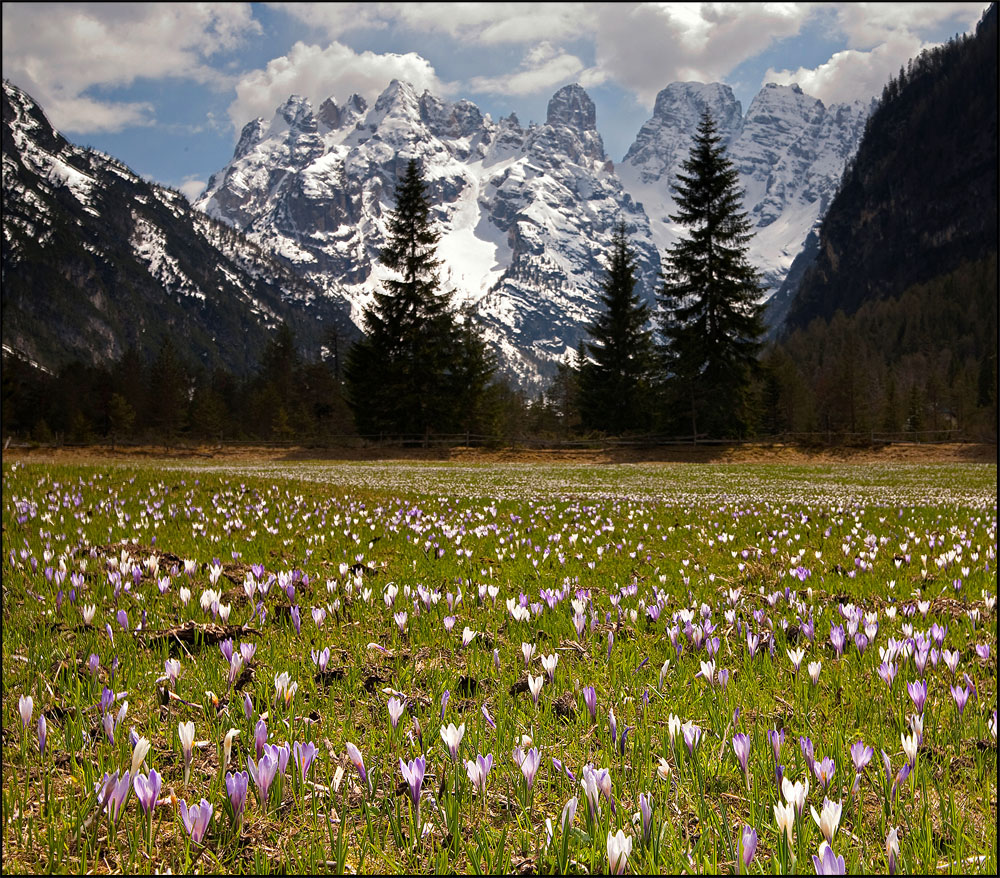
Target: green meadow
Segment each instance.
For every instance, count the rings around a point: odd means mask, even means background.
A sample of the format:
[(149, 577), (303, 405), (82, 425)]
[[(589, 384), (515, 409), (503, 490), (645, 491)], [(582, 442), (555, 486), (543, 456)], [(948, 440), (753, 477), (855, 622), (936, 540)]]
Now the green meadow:
[(164, 459), (142, 465), (3, 463), (3, 856), (5, 872), (442, 873), (997, 873), (997, 470), (984, 464), (762, 465), (347, 463), (218, 464)]

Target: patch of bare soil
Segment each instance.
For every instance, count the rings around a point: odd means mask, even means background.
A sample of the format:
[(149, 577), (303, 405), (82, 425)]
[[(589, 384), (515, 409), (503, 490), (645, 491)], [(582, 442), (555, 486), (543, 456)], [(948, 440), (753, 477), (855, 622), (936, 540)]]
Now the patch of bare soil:
[(379, 460), (430, 461), (459, 461), (465, 463), (571, 463), (575, 464), (656, 463), (744, 464), (919, 463), (967, 462), (997, 464), (997, 445), (984, 443), (955, 443), (933, 444), (895, 443), (864, 447), (836, 446), (803, 446), (783, 444), (748, 443), (736, 445), (682, 445), (639, 447), (554, 448), (550, 449), (514, 447), (495, 449), (464, 447), (444, 448), (356, 447), (189, 446), (181, 447), (151, 446), (97, 446), (50, 448), (11, 447), (4, 451), (4, 459), (80, 463), (107, 460), (139, 462), (156, 459), (205, 460), (245, 463), (280, 461), (356, 461)]

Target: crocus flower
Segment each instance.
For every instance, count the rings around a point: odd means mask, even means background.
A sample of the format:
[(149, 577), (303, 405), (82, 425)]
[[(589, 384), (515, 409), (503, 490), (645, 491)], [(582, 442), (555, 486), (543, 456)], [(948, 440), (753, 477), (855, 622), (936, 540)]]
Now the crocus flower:
[(805, 805), (805, 800), (808, 794), (809, 788), (809, 780), (807, 776), (803, 781), (797, 781), (793, 784), (787, 777), (782, 779), (782, 793), (787, 803), (794, 806), (798, 816), (801, 817), (803, 813)]
[(206, 835), (213, 812), (213, 807), (204, 797), (199, 805), (193, 805), (189, 808), (184, 800), (180, 801), (179, 805), (183, 823), (193, 842), (200, 844)]
[(908, 762), (911, 766), (915, 766), (918, 749), (918, 740), (915, 732), (908, 736), (901, 733), (901, 742), (904, 753), (906, 755)]
[(136, 774), (133, 781), (133, 787), (141, 807), (146, 816), (150, 817), (153, 808), (159, 796), (162, 781), (161, 776), (152, 768), (148, 775)]
[(306, 776), (317, 753), (317, 748), (313, 742), (307, 742), (304, 746), (299, 742), (295, 742), (294, 747), (294, 759), (296, 764), (300, 771), (303, 784), (306, 780)]
[(470, 760), (466, 760), (466, 768), (469, 779), (476, 791), (480, 793), (485, 793), (485, 786), (488, 775), (493, 763), (493, 757), (491, 753), (485, 757), (478, 755), (476, 761)]
[(301, 634), (301, 615), (299, 605), (295, 605), (290, 608), (289, 613), (291, 618), (297, 635)]
[(254, 709), (252, 700), (250, 697), (249, 693), (244, 693), (243, 704), (243, 709), (247, 722), (251, 722)]
[(181, 668), (180, 660), (174, 659), (167, 659), (165, 662), (165, 675), (170, 684), (171, 688), (176, 688), (176, 684)]
[(395, 730), (402, 715), (405, 709), (405, 700), (401, 701), (395, 697), (391, 697), (388, 702), (388, 709), (392, 728)]
[(38, 722), (38, 743), (40, 755), (44, 755), (47, 732), (47, 723), (44, 714), (40, 714)]
[(484, 703), (481, 708), (482, 715), (487, 723), (492, 729), (496, 730), (496, 724), (489, 712), (486, 704)]
[(550, 683), (554, 683), (554, 675), (559, 657), (557, 653), (554, 653), (548, 656), (542, 656), (541, 659), (542, 665), (549, 678)]
[(405, 781), (409, 786), (411, 799), (415, 810), (419, 811), (419, 804), (421, 788), (425, 773), (426, 763), (424, 756), (420, 756), (415, 759), (407, 763), (400, 759), (400, 769)]
[(967, 688), (959, 687), (952, 685), (950, 689), (952, 696), (955, 701), (960, 717), (962, 716), (965, 707), (971, 693)]
[(133, 751), (131, 763), (131, 774), (136, 777), (151, 747), (150, 741), (144, 737), (138, 737), (133, 746)]
[(474, 638), (477, 636), (477, 632), (467, 626), (463, 629), (462, 640), (462, 644), (463, 648), (467, 648)]
[(795, 808), (793, 804), (777, 802), (773, 807), (775, 818), (779, 833), (779, 835), (784, 831), (789, 846), (793, 845), (793, 836), (795, 820)]
[(563, 809), (560, 819), (561, 830), (564, 834), (568, 831), (574, 820), (578, 805), (578, 797), (573, 796), (568, 800)]
[(800, 747), (807, 767), (810, 772), (815, 772), (815, 765), (814, 748), (813, 743), (810, 738), (804, 736), (800, 736)]
[(739, 849), (737, 867), (742, 866), (743, 873), (748, 874), (750, 863), (752, 862), (756, 849), (758, 841), (757, 833), (755, 829), (743, 824), (739, 839)]
[(643, 843), (648, 844), (651, 838), (652, 828), (652, 800), (651, 795), (643, 793), (639, 795), (640, 814), (643, 833)]
[(184, 782), (186, 785), (189, 779), (195, 728), (193, 721), (185, 722), (181, 722), (178, 726), (178, 733), (182, 749), (184, 764)]
[(129, 623), (127, 614), (124, 609), (119, 609), (116, 615), (116, 618), (121, 627), (125, 630), (128, 630)]
[(95, 654), (90, 654), (88, 661), (88, 668), (92, 676), (96, 676), (99, 668), (99, 657)]
[(349, 757), (357, 769), (362, 784), (367, 784), (367, 777), (363, 757), (359, 749), (351, 742), (347, 742), (345, 746)]
[(813, 685), (817, 686), (821, 670), (822, 662), (819, 661), (809, 663), (808, 670), (811, 681)]
[(607, 848), (610, 873), (617, 875), (624, 874), (629, 856), (632, 850), (632, 839), (621, 830), (614, 834), (609, 830), (607, 838)]
[(850, 751), (856, 772), (856, 776), (853, 791), (856, 791), (861, 778), (861, 774), (872, 758), (874, 754), (873, 748), (866, 746), (860, 739), (851, 746)]
[(219, 643), (220, 650), (227, 663), (231, 663), (234, 652), (234, 643), (231, 637)]
[(813, 855), (812, 860), (815, 870), (818, 875), (845, 875), (846, 873), (844, 858), (835, 854), (827, 842), (820, 843), (819, 855)]
[(684, 741), (689, 751), (689, 755), (693, 757), (693, 753), (695, 748), (699, 742), (702, 734), (702, 729), (690, 720), (682, 725), (682, 729)]
[(122, 810), (131, 790), (130, 773), (126, 770), (119, 780), (116, 772), (109, 778), (106, 773), (105, 791), (106, 795), (104, 808), (112, 820), (117, 823)]
[(897, 860), (900, 854), (900, 849), (897, 828), (894, 827), (889, 830), (886, 840), (886, 853), (888, 864), (888, 871), (890, 875), (896, 875)]
[(596, 721), (596, 692), (593, 686), (587, 686), (582, 691), (583, 696), (587, 709), (591, 716), (592, 721)]
[(533, 677), (529, 672), (528, 677), (528, 681), (529, 689), (536, 707), (537, 707), (539, 695), (544, 681), (543, 676)]
[(921, 680), (907, 683), (907, 690), (914, 704), (917, 713), (923, 713), (924, 706), (927, 694), (927, 688), (926, 681)]
[(20, 695), (18, 703), (18, 709), (22, 720), (23, 728), (26, 729), (30, 723), (33, 711), (33, 698), (30, 696)]
[(249, 773), (257, 787), (259, 801), (262, 807), (266, 807), (269, 790), (277, 775), (278, 769), (278, 763), (276, 755), (268, 748), (256, 763), (248, 757), (247, 762)]
[(240, 772), (227, 772), (225, 780), (228, 797), (233, 810), (234, 825), (239, 825), (242, 819), (247, 797), (249, 782), (249, 774), (245, 771)]
[(786, 650), (788, 656), (794, 667), (795, 674), (798, 674), (800, 667), (805, 655), (805, 649), (801, 647), (795, 650)]
[(822, 784), (824, 791), (828, 788), (835, 772), (835, 761), (830, 757), (826, 757), (814, 764), (814, 773), (819, 784)]
[(540, 751), (533, 746), (524, 756), (520, 763), (520, 768), (525, 779), (529, 791), (533, 784), (538, 769), (540, 764), (541, 756)]
[(443, 721), (445, 714), (447, 704), (450, 698), (450, 690), (446, 690), (442, 693), (441, 702), (441, 711), (440, 713), (442, 721)]
[(814, 820), (822, 833), (828, 844), (831, 844), (839, 826), (842, 810), (841, 802), (833, 802), (825, 798), (823, 804), (821, 812), (817, 813), (815, 807), (811, 807), (811, 812)]
[(742, 771), (746, 775), (748, 771), (748, 761), (751, 743), (749, 737), (745, 734), (741, 733), (733, 734), (732, 743), (735, 754), (740, 764)]

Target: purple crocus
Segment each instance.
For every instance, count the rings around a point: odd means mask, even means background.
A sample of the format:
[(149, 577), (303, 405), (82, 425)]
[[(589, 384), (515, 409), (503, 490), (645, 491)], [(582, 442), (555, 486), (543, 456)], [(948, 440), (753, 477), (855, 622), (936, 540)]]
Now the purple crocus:
[(244, 693), (243, 706), (244, 713), (247, 721), (250, 722), (252, 719), (254, 709), (252, 700), (249, 693)]
[(750, 864), (754, 857), (758, 841), (757, 833), (755, 829), (747, 825), (743, 825), (740, 833), (738, 867), (742, 866), (742, 872), (748, 875)]
[(227, 772), (225, 780), (228, 797), (233, 810), (234, 825), (239, 825), (242, 819), (248, 793), (249, 775), (245, 770), (241, 772)]
[(810, 738), (804, 736), (800, 736), (800, 747), (806, 764), (810, 773), (815, 773), (814, 745)]
[(179, 804), (182, 819), (183, 823), (193, 842), (200, 844), (206, 835), (213, 812), (213, 807), (204, 797), (199, 805), (187, 806), (186, 801), (182, 799)]
[(127, 613), (124, 609), (119, 609), (116, 615), (116, 618), (118, 622), (123, 629), (127, 631), (129, 624)]
[(301, 631), (301, 615), (299, 605), (293, 605), (290, 609), (290, 615), (297, 635), (299, 635)]
[(746, 775), (748, 771), (748, 761), (751, 743), (748, 735), (741, 733), (733, 734), (732, 743), (735, 754), (740, 764), (742, 771)]
[(146, 816), (150, 817), (155, 804), (160, 792), (162, 779), (155, 769), (151, 769), (149, 775), (137, 774), (133, 781), (133, 787), (141, 807)]
[(307, 742), (304, 746), (299, 742), (295, 742), (294, 747), (294, 760), (300, 771), (303, 783), (305, 782), (306, 776), (317, 753), (317, 748), (313, 742)]
[(486, 704), (484, 703), (481, 708), (482, 714), (486, 722), (490, 727), (492, 729), (496, 730), (496, 724), (489, 712)]
[(845, 632), (842, 626), (831, 626), (830, 639), (838, 657), (842, 656), (846, 640)]
[(913, 702), (917, 713), (922, 715), (927, 695), (927, 686), (925, 680), (921, 680), (907, 683), (907, 691)]
[(856, 792), (860, 782), (861, 774), (872, 758), (874, 754), (873, 748), (866, 746), (860, 739), (851, 746), (850, 751), (856, 774), (855, 781), (851, 792)]
[(639, 803), (643, 836), (643, 843), (648, 844), (651, 839), (652, 831), (652, 818), (653, 814), (651, 794), (644, 793), (639, 795)]
[(446, 707), (451, 694), (449, 690), (445, 689), (443, 693), (441, 699), (441, 719), (443, 720), (445, 715)]
[(38, 742), (40, 755), (44, 755), (47, 733), (47, 723), (44, 714), (40, 714), (38, 722)]
[(419, 756), (407, 763), (400, 757), (400, 770), (405, 780), (409, 787), (411, 800), (414, 808), (419, 814), (419, 803), (422, 783), (425, 775), (426, 762), (424, 756)]
[(219, 643), (219, 647), (222, 654), (226, 661), (231, 664), (234, 652), (234, 644), (232, 638), (229, 638)]
[(701, 727), (690, 721), (683, 724), (681, 728), (683, 735), (684, 741), (689, 751), (689, 755), (693, 757), (694, 750), (700, 740), (702, 733)]
[(962, 716), (965, 707), (971, 693), (969, 689), (952, 685), (950, 688), (951, 693), (956, 703), (960, 717)]
[(587, 708), (591, 716), (592, 721), (596, 722), (596, 692), (593, 686), (584, 687), (582, 694)]
[(269, 790), (278, 773), (278, 762), (276, 756), (269, 751), (260, 756), (257, 764), (248, 756), (247, 763), (250, 775), (257, 787), (259, 800), (262, 807), (266, 807)]
[(819, 855), (812, 855), (812, 861), (817, 875), (845, 875), (846, 873), (844, 858), (835, 854), (831, 847), (825, 841), (820, 843)]
[(820, 761), (815, 763), (813, 770), (819, 784), (821, 784), (824, 790), (827, 790), (835, 772), (835, 762), (831, 757), (827, 756)]
[(540, 752), (536, 747), (532, 747), (524, 756), (520, 763), (520, 767), (528, 788), (530, 790), (533, 784), (540, 762), (541, 757)]
[(359, 749), (351, 742), (347, 742), (345, 746), (349, 757), (356, 768), (363, 785), (367, 783), (367, 777), (363, 757)]

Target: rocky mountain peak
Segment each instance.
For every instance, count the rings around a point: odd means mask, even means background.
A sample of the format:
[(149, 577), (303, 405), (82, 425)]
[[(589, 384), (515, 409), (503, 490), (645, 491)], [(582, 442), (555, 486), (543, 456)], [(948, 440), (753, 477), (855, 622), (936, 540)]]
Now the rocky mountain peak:
[(677, 126), (696, 124), (705, 109), (709, 110), (720, 132), (725, 136), (738, 129), (742, 118), (742, 107), (729, 86), (719, 83), (680, 82), (671, 84), (659, 92), (654, 105), (653, 118), (666, 125)]
[(551, 126), (558, 125), (565, 125), (580, 131), (596, 131), (596, 109), (592, 100), (584, 89), (578, 84), (574, 83), (563, 87), (557, 91), (549, 101), (547, 112), (547, 124)]
[(292, 94), (276, 111), (275, 119), (281, 118), (288, 127), (304, 132), (312, 133), (317, 130), (316, 122), (310, 101), (306, 97)]

